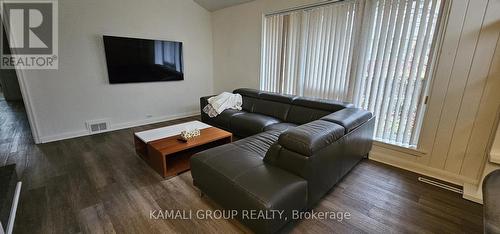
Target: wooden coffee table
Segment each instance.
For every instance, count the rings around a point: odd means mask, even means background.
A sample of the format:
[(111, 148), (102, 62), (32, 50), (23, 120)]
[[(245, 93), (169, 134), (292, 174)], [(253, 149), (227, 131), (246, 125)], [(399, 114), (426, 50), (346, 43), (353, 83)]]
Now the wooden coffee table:
[[(214, 147), (232, 142), (232, 133), (223, 130), (198, 121), (193, 121), (184, 123), (146, 131), (134, 133), (134, 141), (137, 154), (143, 159), (155, 170), (164, 177), (171, 177), (190, 169), (190, 157), (196, 153)], [(180, 132), (186, 129), (192, 129), (194, 128), (200, 129), (201, 135), (186, 142), (178, 140)]]

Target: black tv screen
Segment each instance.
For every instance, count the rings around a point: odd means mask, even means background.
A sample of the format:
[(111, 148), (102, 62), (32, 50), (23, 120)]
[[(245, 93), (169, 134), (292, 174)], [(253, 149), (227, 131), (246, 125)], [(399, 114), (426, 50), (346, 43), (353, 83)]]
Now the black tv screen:
[(123, 83), (149, 82), (162, 81), (168, 81), (183, 80), (183, 53), (182, 42), (155, 40), (141, 39), (120, 37), (108, 36), (103, 36), (106, 59), (109, 79), (110, 84)]

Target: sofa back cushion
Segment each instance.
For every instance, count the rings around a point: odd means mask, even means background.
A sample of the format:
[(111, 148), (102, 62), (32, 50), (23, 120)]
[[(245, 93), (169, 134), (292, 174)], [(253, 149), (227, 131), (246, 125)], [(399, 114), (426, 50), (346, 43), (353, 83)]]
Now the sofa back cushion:
[(341, 110), (348, 107), (355, 107), (351, 103), (332, 100), (324, 99), (309, 98), (303, 97), (297, 97), (297, 98), (293, 100), (292, 104), (298, 106), (306, 107), (319, 110), (327, 111), (331, 113), (334, 112)]
[(291, 106), (292, 101), (297, 97), (294, 96), (284, 95), (266, 92), (262, 92), (259, 96), (260, 100), (256, 100), (254, 107), (253, 112), (262, 114), (274, 117), (282, 120), (286, 120), (289, 111)]
[(243, 100), (242, 109), (248, 112), (253, 112), (274, 117), (284, 121), (299, 124), (304, 124), (321, 118), (332, 113), (348, 107), (353, 107), (353, 105), (349, 103), (331, 100), (322, 99), (308, 98), (262, 91), (254, 89), (244, 88), (233, 90), (233, 93), (237, 93), (241, 95)]
[(300, 125), (303, 124), (319, 119), (331, 113), (331, 112), (327, 111), (310, 108), (301, 106), (293, 105), (292, 105), (288, 114), (286, 121)]
[(255, 104), (259, 99), (251, 97), (246, 96), (242, 96), (242, 109), (248, 112), (253, 112)]
[(285, 120), (287, 115), (290, 108), (290, 105), (277, 102), (275, 102), (261, 99), (256, 101), (254, 107), (253, 112), (265, 115), (270, 116), (283, 120)]
[(336, 101), (332, 100), (318, 99), (301, 97), (297, 97), (292, 101), (292, 105), (288, 115), (286, 121), (291, 122), (297, 124), (304, 124), (312, 121), (317, 120), (329, 114), (343, 109), (347, 107), (352, 107), (353, 105), (349, 103)]
[(254, 106), (257, 100), (259, 100), (259, 96), (261, 92), (261, 91), (253, 89), (244, 88), (238, 89), (237, 89), (232, 92), (235, 93), (242, 95), (242, 109), (248, 112), (253, 112), (254, 110)]

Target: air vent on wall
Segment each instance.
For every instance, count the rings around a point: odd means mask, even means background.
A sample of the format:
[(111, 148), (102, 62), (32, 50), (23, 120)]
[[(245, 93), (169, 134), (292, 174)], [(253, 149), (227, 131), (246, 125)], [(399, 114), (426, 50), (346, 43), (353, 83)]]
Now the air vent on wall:
[(87, 128), (89, 131), (89, 133), (98, 133), (100, 132), (107, 131), (109, 127), (109, 122), (105, 120), (99, 120), (95, 121), (87, 121), (86, 124)]

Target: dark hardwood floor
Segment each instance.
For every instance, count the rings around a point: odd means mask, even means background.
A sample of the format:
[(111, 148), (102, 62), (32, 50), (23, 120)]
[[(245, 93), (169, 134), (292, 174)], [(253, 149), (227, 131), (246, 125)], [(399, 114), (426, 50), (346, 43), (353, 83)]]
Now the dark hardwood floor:
[[(39, 145), (33, 143), (22, 104), (18, 103), (10, 104), (0, 100), (0, 166), (17, 163), (17, 171), (23, 182), (23, 186), (14, 233), (204, 233), (222, 233), (249, 232), (236, 221), (222, 220), (155, 220), (148, 217), (151, 209), (184, 209), (188, 210), (217, 209), (216, 205), (206, 197), (200, 198), (198, 191), (192, 186), (191, 173), (187, 172), (165, 181), (135, 154), (132, 133), (136, 131), (187, 121), (196, 118), (190, 118)], [(482, 233), (482, 206), (465, 200), (457, 194), (418, 182), (416, 174), (365, 159), (318, 204), (314, 211), (326, 211), (349, 212), (352, 218), (341, 222), (334, 220), (302, 220), (286, 228), (285, 232), (302, 233)]]

